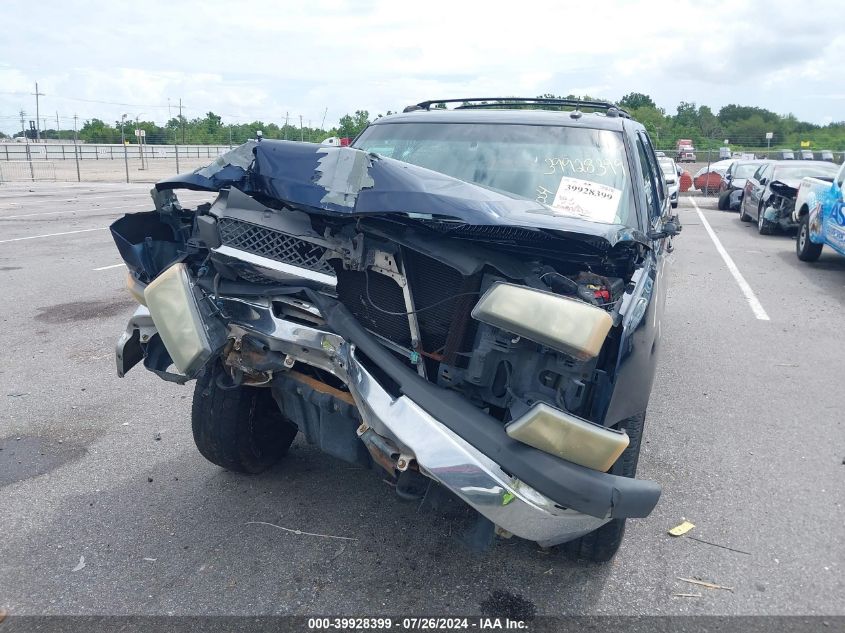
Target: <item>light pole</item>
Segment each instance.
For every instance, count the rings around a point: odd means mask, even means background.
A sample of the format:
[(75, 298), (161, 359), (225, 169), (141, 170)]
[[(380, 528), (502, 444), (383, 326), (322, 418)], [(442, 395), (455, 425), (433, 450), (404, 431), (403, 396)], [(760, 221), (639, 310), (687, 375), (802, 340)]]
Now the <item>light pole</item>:
[(121, 117), (121, 142), (123, 146), (124, 160), (125, 164), (126, 182), (129, 183), (128, 156), (125, 138), (125, 128), (124, 123), (128, 115), (124, 113)]

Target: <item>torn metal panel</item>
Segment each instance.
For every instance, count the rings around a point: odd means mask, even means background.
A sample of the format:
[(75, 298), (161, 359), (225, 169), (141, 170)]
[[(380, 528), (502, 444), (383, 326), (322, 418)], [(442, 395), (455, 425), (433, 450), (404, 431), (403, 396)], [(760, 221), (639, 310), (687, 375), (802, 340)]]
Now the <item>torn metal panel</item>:
[(795, 197), (797, 193), (797, 188), (779, 180), (775, 180), (770, 185), (770, 189), (779, 195), (786, 197)]
[(212, 163), (187, 174), (180, 174), (156, 183), (156, 190), (183, 188), (195, 190), (216, 191), (223, 187), (243, 183), (247, 176), (250, 167), (254, 159), (254, 150), (259, 144), (254, 141), (249, 141), (217, 157)]

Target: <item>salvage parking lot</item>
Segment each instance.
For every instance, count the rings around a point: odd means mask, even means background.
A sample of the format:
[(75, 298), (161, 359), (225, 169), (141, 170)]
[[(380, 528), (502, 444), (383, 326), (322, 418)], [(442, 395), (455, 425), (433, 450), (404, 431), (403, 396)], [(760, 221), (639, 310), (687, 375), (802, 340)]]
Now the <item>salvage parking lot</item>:
[[(0, 529), (0, 605), (13, 614), (217, 614), (345, 614), (476, 613), (504, 608), (541, 614), (844, 614), (843, 605), (845, 426), (834, 393), (845, 372), (841, 322), (845, 293), (845, 259), (826, 251), (815, 265), (797, 261), (791, 236), (762, 237), (733, 213), (716, 211), (713, 198), (682, 198), (679, 209), (684, 231), (675, 241), (657, 379), (650, 405), (639, 475), (662, 483), (664, 494), (651, 517), (630, 522), (621, 551), (609, 565), (585, 565), (520, 540), (501, 541), (485, 555), (471, 553), (456, 537), (469, 523), (460, 506), (424, 511), (393, 496), (379, 474), (342, 463), (297, 440), (289, 457), (265, 475), (243, 478), (207, 463), (193, 447), (189, 422), (192, 387), (169, 384), (137, 367), (122, 381), (115, 374), (113, 348), (134, 306), (124, 288), (124, 271), (106, 226), (123, 213), (150, 208), (147, 185), (3, 185), (0, 200), (0, 494), (3, 500)], [(688, 538), (672, 538), (665, 532), (685, 518), (697, 525)], [(707, 589), (678, 578), (708, 580), (731, 590)], [(180, 194), (186, 206), (208, 198), (201, 193)], [(733, 271), (717, 248), (710, 231), (733, 263)]]

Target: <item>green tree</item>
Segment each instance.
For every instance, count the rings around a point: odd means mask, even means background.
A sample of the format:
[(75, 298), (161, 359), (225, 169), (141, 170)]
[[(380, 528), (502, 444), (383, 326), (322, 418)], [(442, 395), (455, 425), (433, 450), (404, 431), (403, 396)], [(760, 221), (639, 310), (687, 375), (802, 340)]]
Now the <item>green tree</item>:
[(636, 92), (632, 92), (623, 96), (619, 101), (618, 105), (627, 110), (637, 110), (643, 108), (656, 108), (655, 102), (646, 94)]
[(346, 137), (353, 138), (366, 128), (369, 123), (369, 112), (365, 110), (357, 110), (354, 115), (347, 114), (340, 118), (339, 123), (340, 123), (338, 133), (339, 137)]
[[(91, 143), (115, 143), (120, 141), (120, 122), (116, 122), (115, 126), (113, 127), (101, 120), (93, 117), (92, 119), (85, 121), (82, 127), (79, 131), (79, 138), (84, 141)], [(130, 129), (127, 124), (125, 129)]]

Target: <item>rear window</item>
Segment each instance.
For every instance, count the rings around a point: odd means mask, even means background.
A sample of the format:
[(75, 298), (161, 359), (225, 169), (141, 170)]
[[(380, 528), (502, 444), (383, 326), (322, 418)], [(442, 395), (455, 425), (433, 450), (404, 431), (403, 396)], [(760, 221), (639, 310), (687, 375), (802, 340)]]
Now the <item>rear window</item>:
[(625, 149), (621, 132), (573, 127), (508, 124), (442, 123), (384, 123), (368, 127), (354, 144), (357, 148), (440, 172), (465, 181), (546, 204), (548, 215), (581, 217), (593, 221), (638, 227)]
[(658, 158), (659, 163), (662, 171), (664, 175), (676, 175), (676, 170), (675, 163), (670, 160), (663, 160)]

